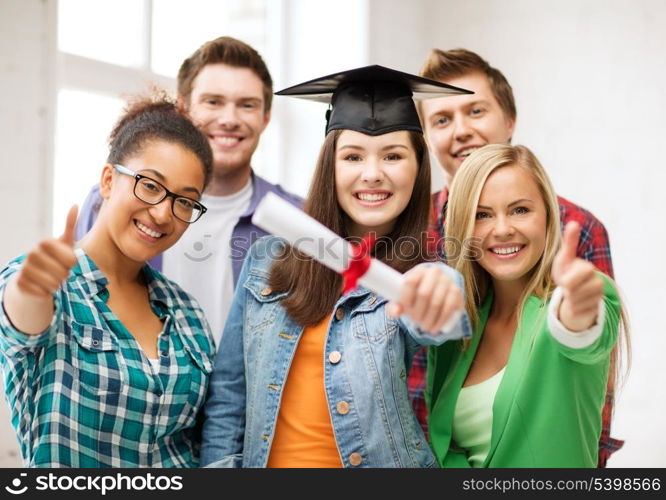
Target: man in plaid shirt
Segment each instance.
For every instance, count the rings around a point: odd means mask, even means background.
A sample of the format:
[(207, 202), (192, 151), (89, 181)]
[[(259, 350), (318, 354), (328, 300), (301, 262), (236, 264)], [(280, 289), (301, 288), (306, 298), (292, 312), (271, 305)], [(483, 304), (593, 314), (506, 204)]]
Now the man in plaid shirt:
[[(443, 51), (434, 48), (429, 55), (421, 72), (422, 76), (467, 89), (473, 90), (476, 94), (427, 100), (419, 105), (426, 136), (430, 149), (444, 169), (449, 185), (455, 173), (467, 156), (477, 149), (487, 144), (498, 143), (510, 143), (515, 126), (516, 108), (512, 89), (503, 74), (475, 53), (462, 49)], [(582, 227), (577, 256), (591, 262), (601, 271), (613, 277), (613, 273), (608, 235), (602, 223), (588, 211), (562, 197), (558, 197), (562, 228), (568, 221), (577, 221)], [(427, 412), (424, 395), (425, 388), (426, 350), (422, 349), (414, 358), (408, 380), (410, 395), (417, 416), (427, 436)], [(443, 258), (444, 209), (448, 196), (448, 188), (432, 195), (432, 210), (429, 228), (429, 253)], [(606, 400), (602, 415), (602, 430), (599, 447), (598, 467), (605, 467), (608, 457), (623, 445), (623, 441), (616, 440), (610, 437), (610, 430), (614, 393), (611, 376), (608, 384)]]

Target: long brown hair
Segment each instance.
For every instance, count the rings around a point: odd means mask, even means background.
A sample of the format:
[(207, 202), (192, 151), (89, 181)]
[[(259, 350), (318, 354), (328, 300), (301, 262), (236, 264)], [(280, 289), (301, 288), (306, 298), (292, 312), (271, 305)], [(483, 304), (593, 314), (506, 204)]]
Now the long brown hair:
[[(343, 280), (340, 275), (289, 247), (272, 264), (269, 285), (276, 293), (291, 292), (282, 302), (290, 317), (303, 326), (316, 325), (331, 312), (340, 295)], [(399, 216), (391, 233), (378, 239), (371, 255), (401, 272), (405, 272), (424, 260), (424, 240), (430, 206), (430, 165), (425, 142), (422, 133), (409, 131), (409, 136), (419, 164), (410, 202)], [(307, 198), (304, 204), (304, 211), (337, 234), (345, 238), (349, 238), (346, 215), (339, 205), (336, 194), (335, 159), (337, 140), (343, 130), (333, 130), (327, 135), (321, 149)], [(407, 245), (398, 245), (402, 242), (412, 243)]]

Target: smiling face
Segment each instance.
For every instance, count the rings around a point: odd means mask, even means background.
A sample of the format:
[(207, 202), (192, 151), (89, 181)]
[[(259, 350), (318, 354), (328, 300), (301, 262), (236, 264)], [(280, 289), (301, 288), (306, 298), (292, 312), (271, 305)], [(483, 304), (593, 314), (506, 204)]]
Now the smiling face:
[[(138, 199), (134, 194), (135, 178), (116, 172), (111, 165), (105, 165), (100, 184), (100, 193), (105, 200), (104, 209), (100, 216), (105, 222), (104, 226), (109, 237), (121, 253), (132, 261), (141, 262), (148, 260), (175, 244), (189, 225), (174, 216), (172, 210), (172, 198), (167, 197), (156, 205), (150, 205)], [(191, 151), (177, 144), (157, 140), (147, 143), (139, 153), (126, 159), (123, 163), (125, 167), (160, 183), (173, 193), (199, 201), (204, 185), (204, 170), (200, 159)]]
[(538, 187), (532, 175), (524, 168), (512, 165), (498, 168), (490, 174), (482, 190), (477, 209), (473, 236), (480, 240), (481, 257), (478, 262), (490, 275), (494, 282), (499, 281), (514, 283), (522, 288), (529, 279), (530, 273), (544, 253), (547, 228), (547, 216), (546, 207)]
[(214, 162), (214, 175), (219, 176), (231, 175), (240, 170), (249, 170), (252, 156), (258, 145), (259, 139), (270, 119), (270, 112), (265, 112), (264, 86), (259, 77), (250, 69), (230, 66), (222, 63), (208, 64), (203, 68), (194, 80), (188, 106), (188, 114), (208, 139), (213, 152)]
[(344, 129), (337, 140), (335, 158), (336, 193), (339, 205), (349, 218), (347, 230), (349, 235), (363, 237), (368, 231), (374, 231), (379, 236), (386, 235), (393, 229), (396, 220), (410, 202), (418, 168), (418, 162), (408, 131), (398, 131), (376, 136), (372, 136)]
[(474, 94), (453, 96), (424, 100), (421, 104), (421, 110), (424, 123), (426, 137), (429, 147), (447, 173), (452, 178), (464, 160), (475, 150), (487, 144), (509, 143), (514, 131), (515, 121), (506, 116), (493, 93), (487, 76), (478, 71), (443, 82), (448, 84), (472, 90)]

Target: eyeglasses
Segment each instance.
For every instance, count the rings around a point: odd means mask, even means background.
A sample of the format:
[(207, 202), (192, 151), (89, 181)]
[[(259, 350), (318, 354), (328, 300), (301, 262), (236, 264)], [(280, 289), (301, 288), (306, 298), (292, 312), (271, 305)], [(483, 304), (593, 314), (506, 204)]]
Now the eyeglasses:
[(134, 195), (141, 201), (151, 205), (157, 205), (167, 197), (173, 198), (171, 206), (173, 215), (178, 219), (189, 224), (196, 222), (208, 209), (197, 201), (190, 198), (174, 194), (159, 182), (148, 177), (137, 173), (119, 164), (114, 164), (114, 167), (119, 173), (130, 176), (135, 178)]

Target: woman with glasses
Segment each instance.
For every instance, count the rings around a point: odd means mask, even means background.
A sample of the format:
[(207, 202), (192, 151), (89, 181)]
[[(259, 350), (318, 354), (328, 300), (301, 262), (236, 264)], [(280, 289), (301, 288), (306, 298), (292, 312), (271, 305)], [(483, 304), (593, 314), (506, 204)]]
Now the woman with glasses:
[(101, 173), (100, 190), (104, 200), (98, 219), (90, 232), (75, 245), (76, 206), (70, 211), (62, 237), (44, 240), (26, 255), (14, 259), (0, 273), (0, 347), (7, 397), (26, 466), (38, 467), (189, 467), (199, 463), (199, 410), (205, 398), (214, 346), (203, 312), (192, 297), (145, 263), (174, 244), (189, 226), (207, 211), (199, 201), (211, 172), (212, 154), (206, 137), (169, 101), (161, 97), (134, 102), (120, 119), (110, 135), (110, 153)]

